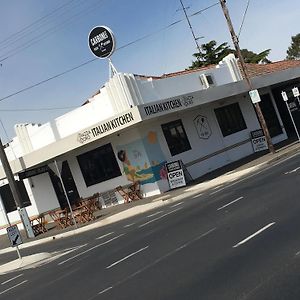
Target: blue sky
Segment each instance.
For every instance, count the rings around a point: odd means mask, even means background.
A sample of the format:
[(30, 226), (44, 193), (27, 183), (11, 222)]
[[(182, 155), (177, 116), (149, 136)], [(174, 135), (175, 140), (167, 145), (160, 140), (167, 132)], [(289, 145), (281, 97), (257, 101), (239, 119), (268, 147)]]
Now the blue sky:
[[(105, 25), (111, 28), (115, 35), (118, 48), (151, 33), (161, 31), (148, 38), (115, 52), (112, 57), (113, 62), (118, 71), (150, 75), (157, 75), (182, 70), (192, 63), (192, 54), (197, 51), (182, 11), (179, 0), (43, 0), (0, 0), (0, 60), (8, 56), (0, 68), (0, 99), (6, 96), (77, 66), (94, 58), (88, 47), (87, 37), (91, 29), (98, 25)], [(0, 119), (5, 128), (0, 127), (0, 135), (4, 143), (14, 136), (14, 123), (44, 123), (69, 111), (71, 107), (78, 107), (108, 80), (108, 64), (106, 60), (97, 60), (72, 72), (0, 102)], [(251, 0), (240, 38), (240, 46), (256, 52), (272, 48), (269, 58), (273, 61), (284, 59), (292, 36), (300, 32), (297, 28), (299, 13), (299, 0)], [(199, 40), (200, 44), (215, 40), (219, 43), (226, 42), (232, 45), (221, 7), (218, 5), (190, 19), (196, 35), (205, 37)], [(248, 0), (228, 0), (227, 4), (236, 30), (238, 32)], [(182, 0), (188, 8), (188, 15), (218, 2), (217, 0)], [(178, 20), (183, 21), (165, 30), (161, 29)], [(43, 17), (43, 19), (31, 27), (24, 28)], [(42, 109), (66, 108), (68, 109), (43, 110)], [(36, 111), (18, 111), (24, 109), (31, 109)], [(36, 42), (28, 47), (32, 42)]]

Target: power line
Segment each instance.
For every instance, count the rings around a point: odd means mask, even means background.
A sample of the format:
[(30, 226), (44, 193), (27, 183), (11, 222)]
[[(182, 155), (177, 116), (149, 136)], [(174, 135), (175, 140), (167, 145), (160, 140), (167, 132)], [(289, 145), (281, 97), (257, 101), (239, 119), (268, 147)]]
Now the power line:
[(47, 82), (54, 79), (66, 74), (92, 62), (98, 59), (96, 58), (94, 58), (81, 64), (56, 75), (32, 85), (22, 89), (18, 91), (6, 96), (2, 98), (0, 98), (0, 101), (3, 101), (14, 96), (38, 86)]
[[(83, 63), (65, 71), (41, 81), (37, 83), (22, 89), (18, 91), (1, 98), (0, 97), (0, 102), (1, 102), (14, 96), (43, 84), (50, 81), (54, 79), (62, 76), (86, 65), (99, 59), (97, 58), (93, 58)], [(117, 48), (116, 51), (118, 51), (141, 41), (159, 33), (172, 27), (183, 21), (184, 21), (184, 19), (180, 19), (160, 29), (149, 34), (147, 34), (135, 40)], [(191, 15), (188, 17), (192, 17), (211, 8), (215, 6), (220, 3), (216, 3), (214, 4), (209, 6), (196, 12)], [(0, 60), (0, 62), (2, 61), (4, 60)], [(9, 57), (5, 58), (6, 59)]]
[(248, 12), (249, 4), (250, 4), (250, 0), (248, 0), (247, 3), (247, 5), (243, 15), (243, 17), (241, 25), (239, 29), (238, 35), (238, 39), (240, 37), (241, 31), (243, 27), (247, 12)]
[(5, 44), (5, 43), (11, 41), (13, 38), (15, 42), (17, 37), (22, 34), (22, 37), (24, 37), (24, 33), (27, 34), (26, 31), (36, 25), (42, 23), (57, 12), (70, 4), (76, 0), (71, 0), (66, 3), (58, 7), (47, 14), (38, 19), (26, 26), (20, 30), (19, 30), (8, 37), (0, 41), (0, 45)]
[(37, 43), (38, 42), (46, 38), (50, 35), (62, 29), (66, 26), (71, 24), (72, 23), (74, 18), (77, 17), (77, 18), (83, 15), (85, 15), (93, 11), (94, 11), (95, 7), (96, 6), (100, 5), (104, 0), (100, 0), (95, 6), (94, 4), (89, 6), (85, 9), (73, 15), (67, 19), (62, 22), (59, 23), (55, 26), (50, 28), (45, 31), (42, 32), (28, 41), (26, 41), (22, 44), (20, 44), (16, 47), (10, 50), (4, 54), (0, 55), (0, 62), (2, 62), (12, 57)]

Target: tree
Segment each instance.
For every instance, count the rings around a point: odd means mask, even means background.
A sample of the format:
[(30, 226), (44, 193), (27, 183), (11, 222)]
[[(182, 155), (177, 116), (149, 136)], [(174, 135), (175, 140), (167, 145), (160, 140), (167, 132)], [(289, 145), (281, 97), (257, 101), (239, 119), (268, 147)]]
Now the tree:
[(246, 49), (242, 49), (241, 52), (244, 59), (246, 63), (256, 63), (254, 64), (263, 63), (271, 63), (271, 61), (266, 57), (270, 54), (271, 50), (272, 49), (267, 49), (257, 54), (252, 51)]
[(291, 45), (288, 49), (287, 51), (287, 55), (286, 59), (291, 60), (299, 60), (300, 58), (300, 33), (291, 37), (292, 40)]
[[(195, 53), (192, 55), (198, 59), (192, 62), (192, 64), (188, 69), (195, 69), (200, 67), (207, 66), (213, 64), (217, 64), (225, 57), (229, 54), (232, 53), (236, 55), (236, 50), (231, 49), (226, 42), (221, 44), (218, 47), (215, 39), (205, 44), (202, 44), (200, 47), (201, 53)], [(244, 59), (246, 63), (269, 63), (271, 62), (267, 57), (272, 49), (267, 49), (259, 53), (258, 54), (254, 52), (247, 49), (242, 49), (241, 52)]]
[(218, 46), (215, 40), (213, 40), (205, 44), (202, 44), (200, 47), (201, 52), (199, 53), (194, 53), (193, 56), (197, 58), (197, 60), (192, 62), (192, 64), (189, 68), (189, 69), (193, 69), (201, 67), (219, 63), (222, 59), (230, 53), (232, 52), (227, 43), (223, 43)]

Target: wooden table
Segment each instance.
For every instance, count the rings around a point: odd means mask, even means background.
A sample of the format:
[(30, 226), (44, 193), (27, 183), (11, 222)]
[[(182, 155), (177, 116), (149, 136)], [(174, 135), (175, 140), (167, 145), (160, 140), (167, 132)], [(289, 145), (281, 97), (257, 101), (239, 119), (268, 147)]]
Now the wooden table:
[(44, 214), (40, 214), (40, 215), (33, 217), (30, 218), (30, 224), (35, 235), (36, 236), (42, 233), (48, 232), (45, 226), (46, 224), (45, 218)]
[(50, 216), (56, 224), (56, 226), (62, 229), (68, 227), (66, 226), (70, 226), (72, 223), (69, 213), (67, 209), (55, 209), (57, 210), (50, 211), (49, 214)]

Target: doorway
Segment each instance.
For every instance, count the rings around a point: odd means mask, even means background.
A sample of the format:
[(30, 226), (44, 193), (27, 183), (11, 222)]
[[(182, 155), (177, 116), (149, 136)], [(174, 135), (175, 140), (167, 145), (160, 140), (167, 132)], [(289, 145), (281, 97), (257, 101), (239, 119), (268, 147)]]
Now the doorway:
[[(67, 161), (63, 161), (62, 164), (61, 175), (63, 183), (71, 205), (75, 203), (79, 198), (80, 197), (74, 180), (68, 163)], [(62, 184), (60, 180), (59, 176), (56, 175), (55, 172), (50, 169), (49, 173), (52, 184), (61, 207), (63, 209), (68, 207), (68, 203), (64, 192)]]
[(282, 127), (281, 126), (276, 112), (271, 98), (270, 94), (260, 95), (261, 101), (259, 104), (261, 109), (267, 126), (271, 137), (274, 137), (279, 135), (283, 133)]

